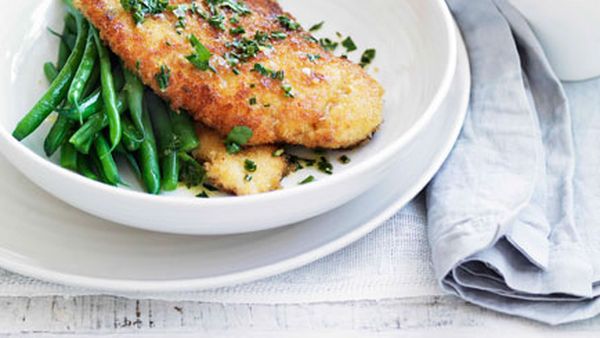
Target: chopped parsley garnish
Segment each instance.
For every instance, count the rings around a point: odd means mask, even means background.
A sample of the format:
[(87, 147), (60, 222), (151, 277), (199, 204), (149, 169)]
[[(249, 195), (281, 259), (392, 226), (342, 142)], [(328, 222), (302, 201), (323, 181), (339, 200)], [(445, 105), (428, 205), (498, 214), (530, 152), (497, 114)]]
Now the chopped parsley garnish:
[(342, 41), (342, 45), (345, 49), (346, 47), (347, 52), (352, 52), (358, 49), (351, 37), (348, 37)]
[(255, 162), (251, 160), (247, 159), (246, 159), (244, 163), (244, 167), (246, 171), (251, 173), (256, 172), (257, 168), (257, 166)]
[(303, 169), (306, 167), (310, 167), (314, 166), (317, 161), (313, 159), (304, 158), (294, 155), (288, 155), (287, 157), (289, 162), (293, 167), (292, 171), (298, 171)]
[(293, 93), (293, 89), (291, 85), (287, 84), (283, 84), (282, 87), (283, 92), (284, 90), (284, 95), (287, 97), (291, 98), (295, 98), (295, 94)]
[(321, 59), (321, 55), (317, 54), (307, 54), (307, 56), (308, 60), (314, 63), (315, 62), (317, 61), (315, 60)]
[(285, 149), (281, 148), (279, 149), (278, 149), (272, 153), (272, 156), (275, 157), (280, 157), (284, 155), (285, 151)]
[(248, 182), (252, 181), (253, 177), (252, 175), (248, 174), (246, 174), (244, 178), (244, 180)]
[(155, 80), (156, 80), (161, 91), (162, 91), (166, 90), (170, 83), (171, 72), (168, 66), (164, 65), (160, 65), (160, 71), (155, 76)]
[(245, 33), (247, 31), (244, 28), (240, 26), (240, 27), (231, 28), (230, 30), (230, 34), (235, 35), (240, 35)]
[(254, 39), (249, 39), (245, 37), (233, 41), (226, 44), (226, 47), (233, 49), (224, 55), (224, 57), (230, 66), (234, 67), (240, 63), (245, 62), (254, 57), (264, 48), (268, 48), (272, 47), (268, 43), (268, 35), (260, 31), (255, 34)]
[(323, 21), (314, 25), (309, 28), (309, 32), (314, 32), (320, 30), (323, 26), (325, 22)]
[(285, 77), (285, 75), (284, 71), (274, 71), (265, 67), (261, 64), (257, 62), (254, 66), (253, 70), (266, 77), (273, 78), (271, 79), (283, 81)]
[(292, 31), (296, 31), (297, 30), (301, 27), (300, 24), (294, 21), (290, 18), (286, 16), (278, 16), (277, 19), (282, 26), (287, 29)]
[(218, 8), (228, 8), (232, 10), (236, 14), (242, 15), (246, 15), (251, 13), (250, 9), (246, 6), (243, 2), (234, 0), (206, 0), (206, 1), (212, 13), (216, 12)]
[(223, 31), (225, 30), (225, 26), (224, 21), (225, 23), (225, 18), (224, 14), (223, 14), (219, 12), (219, 13), (213, 15), (208, 18), (208, 23), (212, 26), (218, 29)]
[(253, 135), (253, 131), (249, 128), (245, 126), (235, 126), (228, 135), (225, 141), (225, 145), (229, 154), (237, 154), (242, 150), (242, 146), (246, 145), (249, 141)]
[(192, 34), (189, 38), (191, 44), (195, 51), (195, 53), (187, 56), (186, 59), (192, 63), (195, 67), (203, 71), (211, 70), (211, 71), (215, 72), (215, 70), (210, 64), (210, 59), (212, 55), (210, 51)]
[(319, 159), (319, 161), (317, 163), (317, 168), (322, 172), (326, 174), (331, 175), (333, 174), (333, 166), (325, 157), (321, 156)]
[(319, 40), (313, 36), (311, 35), (307, 35), (303, 38), (307, 41), (315, 43), (319, 43)]
[(345, 164), (349, 164), (351, 161), (351, 160), (347, 155), (343, 155), (338, 158), (338, 160), (339, 162), (345, 165)]
[(175, 26), (177, 29), (181, 29), (185, 28), (186, 24), (186, 14), (189, 9), (188, 5), (182, 4), (177, 6), (172, 6), (172, 11), (174, 15), (175, 15), (177, 19), (177, 24), (176, 22)]
[(281, 40), (283, 40), (287, 38), (287, 34), (283, 32), (275, 31), (277, 32), (272, 32), (270, 35), (272, 39)]
[(169, 4), (169, 0), (121, 0), (121, 5), (126, 11), (130, 12), (136, 24), (140, 24), (143, 23), (147, 15), (154, 15), (159, 14), (163, 12), (167, 9)]
[(249, 104), (252, 105), (256, 105), (257, 103), (257, 98), (255, 97), (253, 97), (249, 99)]
[(328, 38), (323, 38), (319, 40), (319, 43), (322, 47), (324, 49), (327, 51), (331, 51), (332, 52), (336, 50), (339, 44), (338, 42), (335, 42)]
[[(209, 8), (210, 16), (200, 10), (197, 10), (198, 14), (206, 20), (207, 20), (210, 25), (220, 30), (225, 30), (225, 24), (226, 18), (224, 14), (219, 10), (222, 8), (227, 8), (233, 11), (237, 15), (246, 15), (251, 13), (248, 7), (243, 3), (239, 1), (233, 0), (205, 0)], [(237, 23), (238, 21), (236, 17), (232, 23)]]
[(364, 68), (370, 64), (372, 63), (376, 56), (376, 50), (374, 49), (369, 49), (365, 50), (361, 57), (360, 66)]
[(299, 185), (302, 185), (314, 182), (315, 181), (315, 177), (311, 175), (310, 175), (300, 182), (299, 181)]
[(198, 198), (210, 198), (210, 197), (207, 193), (206, 191), (201, 191), (203, 192), (195, 196)]

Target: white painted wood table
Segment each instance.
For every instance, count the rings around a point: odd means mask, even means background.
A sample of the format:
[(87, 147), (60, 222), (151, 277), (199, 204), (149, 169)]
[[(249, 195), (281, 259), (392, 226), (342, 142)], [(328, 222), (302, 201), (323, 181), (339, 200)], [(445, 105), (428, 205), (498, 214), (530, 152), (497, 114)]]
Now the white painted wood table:
[(281, 305), (256, 305), (250, 304), (228, 305), (194, 302), (172, 302), (145, 300), (131, 300), (107, 296), (77, 297), (68, 299), (57, 297), (23, 298), (0, 297), (0, 336), (34, 335), (39, 336), (61, 336), (65, 335), (88, 336), (107, 334), (123, 336), (279, 337), (443, 337), (466, 337), (470, 336), (507, 337), (507, 333), (523, 334), (516, 337), (600, 337), (600, 318), (559, 327), (551, 327), (524, 320), (498, 314), (465, 303), (457, 298), (449, 296), (393, 300)]

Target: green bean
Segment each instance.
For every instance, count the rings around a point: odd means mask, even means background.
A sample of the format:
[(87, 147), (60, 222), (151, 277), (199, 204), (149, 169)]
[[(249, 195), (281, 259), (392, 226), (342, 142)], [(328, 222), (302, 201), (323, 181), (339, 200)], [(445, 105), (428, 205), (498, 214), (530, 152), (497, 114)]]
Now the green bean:
[(49, 157), (53, 155), (65, 142), (68, 138), (71, 132), (74, 125), (74, 122), (64, 117), (59, 115), (57, 119), (50, 130), (44, 142), (44, 148), (45, 154)]
[(156, 142), (150, 117), (146, 104), (143, 104), (142, 118), (144, 133), (144, 139), (138, 152), (138, 158), (140, 165), (142, 174), (142, 178), (147, 192), (151, 194), (160, 194), (161, 180), (160, 166)]
[(137, 129), (133, 124), (130, 119), (126, 117), (122, 117), (123, 133), (123, 137), (122, 142), (124, 145), (126, 150), (132, 152), (137, 151), (143, 141), (144, 137)]
[(65, 27), (66, 31), (75, 34), (77, 34), (77, 26), (75, 18), (71, 14), (67, 14), (64, 19)]
[(60, 115), (65, 117), (74, 121), (80, 121), (85, 120), (94, 114), (100, 112), (103, 108), (100, 89), (98, 89), (81, 102), (78, 109), (75, 107), (68, 107), (57, 110)]
[(99, 178), (99, 181), (108, 184), (110, 184), (107, 179), (102, 169), (102, 165), (100, 160), (96, 153), (94, 152), (89, 155), (89, 157), (93, 166), (96, 170), (95, 172)]
[[(120, 63), (115, 63), (113, 67), (113, 73), (114, 85), (116, 92), (120, 92), (123, 90), (126, 83), (123, 69)], [(114, 58), (119, 58), (115, 56)]]
[(71, 106), (79, 107), (80, 100), (87, 83), (89, 81), (97, 59), (97, 51), (94, 40), (94, 36), (90, 29), (88, 32), (88, 36), (81, 61), (72, 82), (67, 95), (67, 101)]
[(74, 48), (77, 40), (77, 34), (69, 33), (65, 33), (62, 37), (62, 39), (65, 43), (68, 48), (69, 48), (72, 52)]
[(42, 98), (38, 101), (28, 114), (19, 122), (16, 128), (13, 132), (13, 136), (18, 140), (22, 140), (28, 136), (39, 127), (48, 116), (64, 99), (82, 56), (85, 43), (85, 36), (87, 36), (87, 31), (89, 27), (86, 21), (82, 19), (79, 15), (77, 21), (80, 28), (80, 33), (78, 36), (76, 46), (73, 52), (69, 57), (67, 62)]
[(99, 81), (100, 77), (100, 68), (97, 62), (96, 62), (92, 70), (89, 81), (87, 82), (85, 87), (83, 91), (83, 95), (84, 97), (88, 97), (92, 92), (98, 89), (100, 85)]
[(133, 173), (135, 174), (139, 181), (140, 179), (141, 181), (141, 170), (135, 156), (124, 147), (123, 144), (124, 142), (120, 143), (115, 150), (118, 154), (124, 157)]
[(143, 111), (143, 105), (144, 87), (142, 83), (136, 75), (135, 75), (126, 69), (124, 70), (125, 84), (125, 90), (127, 94), (127, 99), (129, 107), (129, 113), (135, 126), (139, 132), (144, 133), (144, 128), (142, 119)]
[(148, 106), (155, 134), (157, 138), (160, 158), (161, 162), (162, 184), (162, 189), (166, 191), (171, 191), (176, 189), (179, 181), (179, 164), (177, 156), (177, 141), (172, 129), (171, 121), (168, 114), (168, 110), (163, 101), (154, 95), (150, 95), (148, 101)]
[(78, 168), (77, 163), (77, 152), (75, 148), (71, 145), (67, 143), (65, 143), (61, 148), (61, 156), (60, 163), (62, 167), (73, 171), (77, 171)]
[(196, 132), (195, 126), (191, 116), (184, 112), (178, 113), (170, 109), (170, 116), (173, 128), (174, 133), (178, 138), (180, 149), (185, 152), (189, 152), (199, 147), (199, 140), (198, 136)]
[(95, 172), (92, 163), (92, 159), (89, 157), (80, 153), (78, 153), (78, 160), (77, 158), (78, 164), (77, 171), (83, 176), (93, 180), (100, 181), (101, 179)]
[(113, 81), (112, 67), (108, 49), (106, 47), (101, 41), (97, 31), (93, 28), (92, 28), (100, 62), (100, 69), (102, 89), (102, 96), (106, 114), (109, 122), (109, 137), (111, 145), (111, 149), (113, 149), (120, 143), (122, 135), (122, 129), (120, 115), (117, 108), (117, 95), (115, 91), (115, 85)]
[[(94, 138), (98, 133), (109, 125), (109, 121), (107, 116), (103, 110), (90, 116), (87, 120), (73, 135), (68, 141), (75, 146), (79, 151), (85, 154), (89, 153), (90, 145)], [(126, 108), (126, 100), (124, 95), (122, 92), (117, 99), (117, 109), (120, 114), (124, 112)]]
[(58, 75), (58, 71), (55, 65), (51, 62), (46, 62), (43, 67), (44, 73), (47, 80), (48, 80), (51, 84), (54, 80)]
[(59, 44), (58, 56), (57, 65), (57, 70), (62, 70), (62, 69), (65, 65), (71, 53), (70, 49), (65, 42), (61, 40)]
[(99, 159), (102, 171), (108, 183), (116, 186), (120, 182), (120, 178), (117, 165), (111, 153), (112, 150), (109, 144), (106, 140), (103, 135), (99, 134), (95, 139), (94, 144), (95, 152)]

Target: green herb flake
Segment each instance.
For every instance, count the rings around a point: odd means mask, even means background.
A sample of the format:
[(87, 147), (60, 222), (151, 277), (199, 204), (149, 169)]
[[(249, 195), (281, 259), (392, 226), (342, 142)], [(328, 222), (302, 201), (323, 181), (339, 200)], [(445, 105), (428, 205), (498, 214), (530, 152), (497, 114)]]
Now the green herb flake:
[(345, 165), (350, 163), (351, 161), (351, 160), (347, 155), (343, 155), (338, 158), (338, 160), (339, 162)]
[(228, 8), (236, 14), (242, 15), (246, 15), (251, 14), (250, 10), (243, 2), (234, 0), (206, 0), (206, 1), (210, 8), (211, 12), (216, 12), (218, 8)]
[(246, 145), (249, 141), (253, 135), (253, 130), (245, 126), (235, 126), (228, 135), (225, 141), (226, 148), (229, 154), (237, 154), (242, 150), (242, 146)]
[(283, 81), (285, 77), (285, 72), (281, 70), (279, 71), (275, 71), (267, 68), (261, 64), (260, 63), (256, 63), (253, 68), (253, 71), (257, 72), (262, 75), (273, 79)]
[(303, 185), (314, 182), (315, 181), (315, 177), (311, 175), (310, 175), (300, 182), (299, 181), (299, 185)]
[(280, 157), (284, 155), (285, 151), (285, 149), (281, 148), (279, 149), (278, 149), (272, 153), (272, 156), (275, 157)]
[(368, 49), (364, 51), (361, 57), (360, 66), (364, 68), (371, 64), (375, 58), (376, 56), (376, 50), (374, 49)]
[(198, 198), (210, 198), (210, 197), (206, 191), (201, 191), (203, 192), (195, 196)]
[(218, 13), (209, 17), (207, 21), (211, 26), (220, 30), (223, 31), (225, 30), (225, 17), (222, 13)]
[(346, 49), (348, 53), (357, 50), (357, 47), (351, 37), (348, 37), (342, 41), (342, 46)]
[(203, 71), (211, 70), (211, 71), (215, 72), (215, 70), (210, 64), (210, 59), (212, 55), (210, 51), (192, 34), (189, 38), (191, 44), (195, 51), (195, 53), (187, 56), (186, 59), (192, 63), (195, 67)]
[(257, 103), (257, 98), (255, 97), (253, 97), (249, 99), (249, 105), (256, 105)]
[(301, 28), (300, 24), (294, 21), (290, 18), (286, 16), (278, 16), (277, 19), (282, 26), (287, 29), (291, 31), (295, 31)]
[(292, 86), (288, 84), (283, 84), (282, 87), (283, 92), (284, 90), (284, 95), (287, 97), (291, 98), (295, 98), (295, 94), (294, 94)]
[(247, 159), (246, 159), (244, 163), (244, 167), (246, 171), (252, 173), (256, 172), (257, 168), (257, 166), (255, 162), (251, 160)]
[(159, 14), (163, 12), (168, 8), (169, 4), (169, 0), (120, 0), (121, 4), (123, 8), (131, 14), (136, 24), (142, 24), (148, 15), (155, 15)]
[(323, 38), (319, 40), (319, 43), (324, 50), (332, 52), (335, 51), (339, 45), (339, 43), (337, 42), (335, 42), (328, 38)]
[(185, 4), (181, 4), (177, 6), (170, 6), (173, 13), (176, 16), (177, 20), (175, 27), (178, 29), (183, 29), (186, 27), (186, 23), (187, 19), (186, 16), (187, 12), (190, 8), (186, 5)]
[(321, 55), (317, 54), (307, 54), (307, 56), (308, 60), (314, 63), (318, 60), (322, 58)]
[(326, 174), (331, 175), (333, 174), (333, 166), (325, 157), (321, 156), (319, 159), (319, 161), (317, 163), (317, 167), (319, 170), (320, 171)]
[(283, 32), (275, 31), (277, 32), (272, 32), (270, 35), (271, 39), (279, 40), (283, 40), (287, 38), (287, 34)]
[(230, 34), (235, 35), (241, 35), (245, 33), (247, 31), (242, 27), (241, 26), (239, 27), (231, 28), (230, 30)]
[(156, 80), (161, 91), (165, 91), (168, 87), (170, 83), (171, 71), (169, 67), (165, 65), (161, 65), (160, 67), (160, 71), (155, 76), (155, 80)]
[(321, 21), (321, 22), (314, 25), (309, 28), (309, 32), (314, 32), (320, 30), (323, 26), (325, 22), (323, 21)]
[(250, 182), (252, 181), (253, 177), (252, 175), (248, 174), (246, 174), (244, 178), (245, 181)]

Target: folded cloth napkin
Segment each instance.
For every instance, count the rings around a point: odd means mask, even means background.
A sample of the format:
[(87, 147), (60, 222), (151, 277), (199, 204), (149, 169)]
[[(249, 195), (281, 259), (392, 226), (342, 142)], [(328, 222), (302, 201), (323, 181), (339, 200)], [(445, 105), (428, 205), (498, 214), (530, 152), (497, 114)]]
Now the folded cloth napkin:
[(435, 273), (443, 289), (484, 307), (553, 324), (557, 324), (588, 318), (600, 312), (600, 220), (587, 217), (589, 210), (600, 202), (600, 195), (586, 188), (586, 184), (598, 183), (598, 174), (591, 175), (592, 170), (599, 170), (598, 161), (579, 162), (583, 157), (596, 157), (598, 138), (575, 138), (571, 112), (562, 86), (554, 74), (537, 39), (524, 19), (506, 0), (447, 0), (469, 49), (473, 79), (471, 105), (462, 133), (452, 154), (427, 191), (428, 233)]

